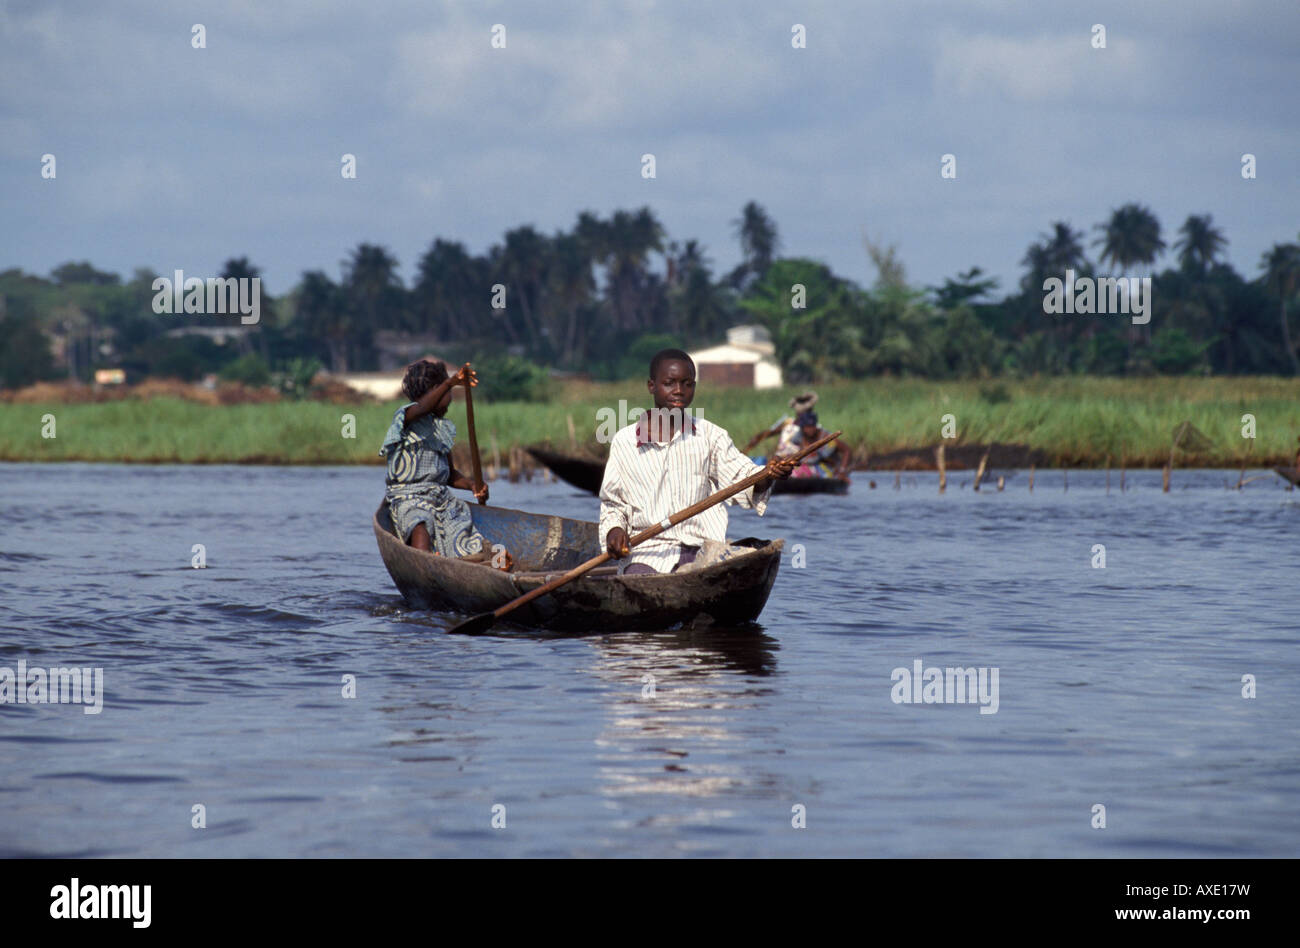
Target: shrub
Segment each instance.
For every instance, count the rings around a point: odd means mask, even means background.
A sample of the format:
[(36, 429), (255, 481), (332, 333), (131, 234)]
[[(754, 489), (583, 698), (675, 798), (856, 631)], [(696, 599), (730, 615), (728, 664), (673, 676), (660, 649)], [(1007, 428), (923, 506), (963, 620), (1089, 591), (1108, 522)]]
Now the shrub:
[(270, 380), (271, 376), (270, 369), (265, 360), (258, 353), (248, 353), (227, 364), (219, 373), (219, 377), (225, 381), (242, 383), (251, 386), (259, 386), (266, 385)]

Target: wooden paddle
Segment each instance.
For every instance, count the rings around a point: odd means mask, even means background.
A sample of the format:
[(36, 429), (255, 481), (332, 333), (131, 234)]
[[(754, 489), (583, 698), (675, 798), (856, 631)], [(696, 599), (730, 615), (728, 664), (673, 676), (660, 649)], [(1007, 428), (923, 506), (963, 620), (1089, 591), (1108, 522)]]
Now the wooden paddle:
[[(467, 423), (471, 454), (472, 471), (475, 488), (483, 487), (481, 458), (476, 437), (472, 399), (472, 387), (467, 376), (464, 382)], [(479, 500), (480, 505), (486, 504), (486, 500)]]
[[(523, 605), (568, 583), (613, 558), (610, 553), (604, 552), (558, 577), (487, 613), (479, 614), (449, 629), (450, 633), (467, 634), (479, 634), (491, 628), (498, 619)], [(747, 489), (769, 475), (763, 470), (688, 507), (629, 539), (628, 544), (629, 549)], [(797, 461), (818, 450), (841, 434), (837, 430), (790, 457)]]

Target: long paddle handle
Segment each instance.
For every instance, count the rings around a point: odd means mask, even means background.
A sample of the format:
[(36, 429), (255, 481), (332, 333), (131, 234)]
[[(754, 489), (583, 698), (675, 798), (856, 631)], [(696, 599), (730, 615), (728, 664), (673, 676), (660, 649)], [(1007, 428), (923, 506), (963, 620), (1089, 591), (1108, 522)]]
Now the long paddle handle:
[[(471, 454), (472, 473), (476, 489), (483, 486), (481, 458), (476, 436), (472, 398), (472, 388), (467, 377), (464, 382), (467, 423)], [(485, 500), (479, 500), (480, 505), (485, 504)]]
[[(747, 489), (767, 477), (767, 471), (763, 470), (684, 509), (632, 537), (627, 543), (630, 548), (658, 535), (666, 530)], [(577, 578), (612, 558), (611, 553), (605, 552), (587, 561), (564, 574), (532, 590), (493, 611), (492, 616), (498, 618), (529, 602), (558, 588)], [(792, 456), (798, 460), (818, 450), (841, 434), (837, 430)]]

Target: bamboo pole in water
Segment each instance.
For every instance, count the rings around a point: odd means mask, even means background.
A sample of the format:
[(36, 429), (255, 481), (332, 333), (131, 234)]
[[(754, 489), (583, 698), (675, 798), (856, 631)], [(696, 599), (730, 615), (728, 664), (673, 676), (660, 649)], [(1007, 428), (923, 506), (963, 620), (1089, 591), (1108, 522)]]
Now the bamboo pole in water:
[(1032, 492), (1033, 491), (1035, 472), (1035, 465), (1031, 463), (1031, 467), (1029, 475), (1029, 491)]
[(939, 473), (939, 493), (943, 494), (946, 490), (947, 480), (945, 458), (945, 446), (941, 443), (936, 450), (936, 460)]
[(989, 452), (986, 450), (979, 462), (973, 486), (974, 491), (978, 492), (980, 487), (980, 483), (984, 475), (989, 455)]

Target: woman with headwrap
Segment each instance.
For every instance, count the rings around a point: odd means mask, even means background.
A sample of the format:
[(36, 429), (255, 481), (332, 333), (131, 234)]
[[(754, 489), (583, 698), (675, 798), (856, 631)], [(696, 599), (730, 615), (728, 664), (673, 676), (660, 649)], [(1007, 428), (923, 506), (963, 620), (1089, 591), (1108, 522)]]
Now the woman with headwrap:
[[(805, 444), (811, 444), (828, 433), (820, 428), (816, 413), (812, 409), (818, 399), (817, 393), (810, 391), (791, 399), (790, 404), (793, 414), (783, 416), (771, 426), (756, 434), (744, 448), (746, 452), (773, 435), (778, 435), (777, 445), (773, 453), (774, 458), (795, 455)], [(794, 470), (792, 477), (825, 476), (847, 478), (852, 453), (840, 438), (821, 448), (816, 455), (810, 456)], [(763, 463), (761, 459), (755, 458), (756, 463)]]

